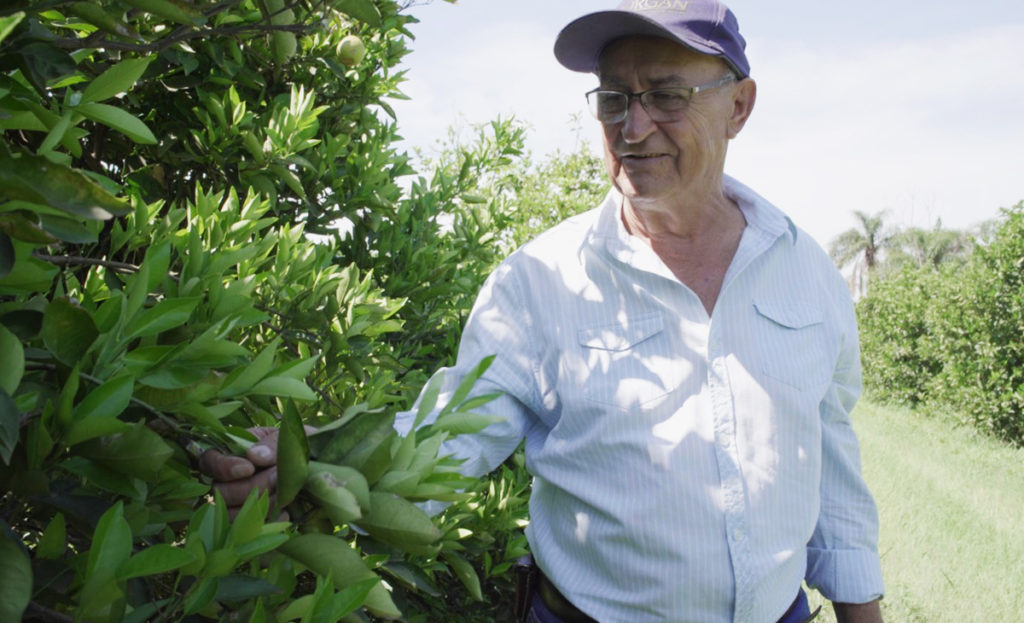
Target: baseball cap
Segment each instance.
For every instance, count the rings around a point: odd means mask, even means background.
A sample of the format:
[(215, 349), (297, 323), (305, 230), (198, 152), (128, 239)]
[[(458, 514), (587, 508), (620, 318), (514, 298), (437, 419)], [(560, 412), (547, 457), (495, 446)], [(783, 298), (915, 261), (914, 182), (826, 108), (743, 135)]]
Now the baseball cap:
[(615, 10), (601, 11), (582, 16), (568, 24), (557, 37), (554, 50), (557, 60), (570, 70), (589, 73), (596, 71), (600, 54), (609, 43), (626, 36), (643, 35), (665, 38), (685, 46), (697, 52), (722, 58), (742, 78), (749, 76), (750, 68), (745, 53), (746, 42), (740, 34), (737, 19), (730, 9), (717, 0), (624, 0)]

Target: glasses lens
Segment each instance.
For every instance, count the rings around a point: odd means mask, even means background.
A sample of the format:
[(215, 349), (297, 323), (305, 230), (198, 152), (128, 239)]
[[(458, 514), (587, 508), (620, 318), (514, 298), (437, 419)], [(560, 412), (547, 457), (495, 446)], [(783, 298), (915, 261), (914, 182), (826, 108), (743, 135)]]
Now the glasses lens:
[(608, 121), (618, 119), (625, 111), (628, 105), (628, 96), (623, 93), (612, 91), (595, 91), (588, 94), (588, 101), (593, 115), (600, 121)]
[(682, 91), (666, 90), (652, 90), (643, 94), (642, 102), (647, 111), (663, 113), (670, 116), (681, 112), (687, 107), (689, 100)]

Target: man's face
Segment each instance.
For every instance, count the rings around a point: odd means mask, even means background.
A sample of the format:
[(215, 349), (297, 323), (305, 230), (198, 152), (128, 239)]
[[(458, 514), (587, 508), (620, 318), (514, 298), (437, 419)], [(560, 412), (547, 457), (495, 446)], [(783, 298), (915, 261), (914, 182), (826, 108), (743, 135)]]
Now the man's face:
[[(654, 123), (636, 98), (632, 99), (626, 120), (603, 126), (606, 169), (615, 186), (636, 208), (670, 208), (683, 197), (699, 197), (720, 187), (728, 139), (738, 130), (729, 124), (735, 110), (732, 94), (737, 84), (729, 83), (724, 86), (695, 94), (678, 121)], [(653, 88), (698, 86), (715, 82), (727, 73), (728, 67), (720, 59), (696, 53), (664, 39), (649, 37), (632, 37), (612, 43), (602, 54), (599, 70), (601, 88), (638, 93)]]

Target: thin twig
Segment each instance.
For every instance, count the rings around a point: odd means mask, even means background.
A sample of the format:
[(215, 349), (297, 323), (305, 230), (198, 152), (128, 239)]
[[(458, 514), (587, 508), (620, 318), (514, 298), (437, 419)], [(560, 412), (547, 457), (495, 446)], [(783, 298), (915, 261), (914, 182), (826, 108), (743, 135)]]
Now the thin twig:
[(73, 623), (73, 619), (68, 616), (40, 605), (34, 602), (30, 602), (24, 613), (24, 621), (38, 621), (42, 623)]
[(255, 33), (281, 31), (292, 32), (299, 34), (307, 32), (311, 27), (304, 24), (272, 25), (259, 23), (242, 26), (231, 26), (203, 29), (195, 29), (188, 27), (181, 27), (162, 39), (146, 44), (123, 42), (110, 39), (100, 35), (100, 30), (84, 38), (64, 37), (51, 40), (52, 44), (59, 48), (72, 50), (97, 47), (113, 50), (130, 51), (145, 54), (163, 51), (178, 43), (194, 39), (220, 35), (229, 36), (251, 32)]
[(91, 266), (100, 266), (105, 267), (120, 273), (131, 274), (139, 271), (140, 267), (135, 265), (126, 263), (78, 256), (56, 256), (39, 253), (33, 253), (34, 257), (56, 265)]

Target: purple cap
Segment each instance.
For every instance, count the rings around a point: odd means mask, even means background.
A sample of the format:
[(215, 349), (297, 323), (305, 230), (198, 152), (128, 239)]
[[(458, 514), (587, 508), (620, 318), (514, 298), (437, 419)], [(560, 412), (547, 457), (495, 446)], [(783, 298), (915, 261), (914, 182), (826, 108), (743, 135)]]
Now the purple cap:
[(736, 16), (723, 4), (715, 0), (623, 0), (617, 10), (596, 12), (580, 17), (566, 26), (557, 37), (554, 52), (559, 62), (570, 70), (590, 73), (597, 70), (599, 57), (604, 48), (616, 39), (637, 35), (655, 36), (671, 40), (697, 52), (722, 58), (742, 78), (749, 76), (750, 70), (745, 53), (745, 40), (740, 34)]

